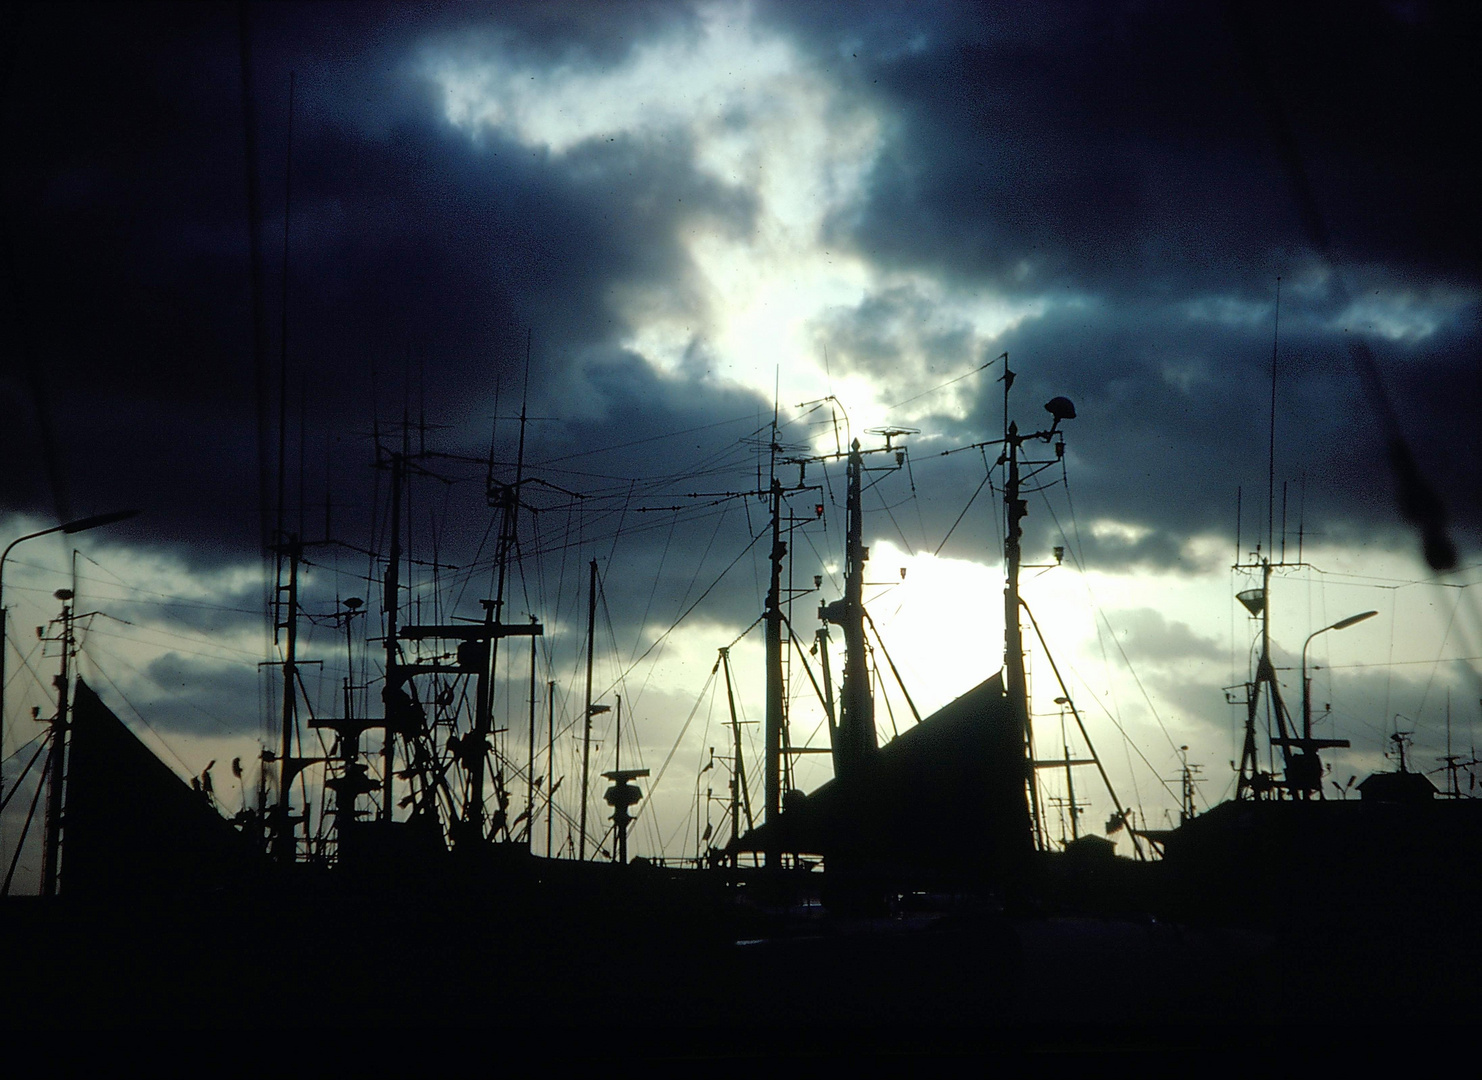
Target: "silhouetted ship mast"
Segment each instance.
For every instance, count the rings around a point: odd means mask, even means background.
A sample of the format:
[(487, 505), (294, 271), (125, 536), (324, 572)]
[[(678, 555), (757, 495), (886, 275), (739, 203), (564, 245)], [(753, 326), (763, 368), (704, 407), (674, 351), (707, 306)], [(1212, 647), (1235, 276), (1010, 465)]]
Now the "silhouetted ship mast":
[[(536, 776), (537, 615), (510, 615), (511, 568), (521, 555), (520, 523), (528, 514), (524, 406), (511, 480), (495, 481), (491, 455), (484, 495), (499, 519), (491, 590), (478, 619), (420, 618), (407, 605), (407, 485), (440, 455), (377, 449), (390, 478), (388, 556), (380, 571), (385, 637), (381, 712), (355, 705), (353, 623), (364, 603), (351, 597), (330, 618), (345, 630), (348, 659), (341, 716), (316, 716), (303, 689), (300, 625), (306, 552), (326, 543), (283, 537), (274, 621), (282, 647), (278, 745), (262, 757), (279, 772), (271, 806), (263, 769), (256, 808), (227, 822), (210, 803), (210, 766), (191, 790), (158, 761), (82, 682), (73, 680), (73, 596), (60, 594), (61, 672), (48, 761), (42, 893), (63, 902), (120, 901), (112, 922), (158, 907), (202, 935), (225, 919), (249, 928), (260, 909), (334, 911), (332, 942), (293, 939), (307, 962), (335, 970), (345, 1007), (364, 1005), (357, 979), (384, 968), (384, 950), (354, 948), (436, 911), (458, 949), (420, 951), (411, 981), (424, 1020), (442, 1015), (435, 989), (476, 984), (489, 957), (514, 957), (532, 982), (522, 1017), (533, 1022), (544, 1008), (580, 1006), (580, 979), (659, 958), (658, 1003), (704, 998), (697, 951), (764, 981), (733, 949), (737, 937), (785, 941), (819, 898), (834, 919), (879, 918), (907, 897), (956, 897), (983, 921), (1043, 908), (1326, 932), (1292, 914), (1290, 897), (1321, 894), (1326, 918), (1363, 928), (1375, 908), (1444, 928), (1467, 891), (1482, 830), (1477, 800), (1458, 798), (1461, 756), (1447, 751), (1451, 799), (1441, 801), (1399, 748), (1399, 772), (1370, 776), (1357, 800), (1324, 800), (1320, 751), (1349, 744), (1314, 736), (1305, 653), (1313, 638), (1371, 618), (1366, 611), (1317, 630), (1304, 642), (1301, 721), (1286, 710), (1271, 655), (1271, 579), (1287, 565), (1259, 552), (1237, 569), (1261, 576), (1239, 599), (1259, 625), (1260, 653), (1245, 692), (1246, 726), (1235, 801), (1197, 816), (1185, 747), (1179, 829), (1130, 831), (1136, 857), (1149, 837), (1167, 852), (1163, 865), (1110, 859), (1110, 844), (1083, 828), (1074, 769), (1096, 767), (1115, 807), (1108, 833), (1130, 823), (1021, 588), (1027, 491), (1065, 458), (1063, 426), (1076, 412), (1065, 397), (1046, 403), (1051, 424), (1026, 433), (1010, 418), (1008, 365), (1004, 366), (1004, 436), (959, 450), (997, 448), (1005, 519), (1002, 670), (886, 742), (876, 728), (876, 656), (900, 679), (882, 641), (871, 651), (863, 497), (869, 473), (902, 469), (906, 428), (875, 429), (881, 447), (852, 440), (832, 454), (794, 453), (780, 441), (775, 415), (766, 439), (767, 477), (752, 490), (696, 497), (765, 499), (768, 581), (762, 612), (766, 694), (761, 819), (754, 819), (729, 647), (721, 648), (711, 677), (724, 670), (730, 744), (729, 841), (687, 871), (629, 857), (629, 833), (649, 770), (625, 757), (621, 740), (634, 721), (616, 695), (611, 769), (593, 766), (593, 718), (610, 710), (594, 699), (593, 663), (601, 577), (596, 559), (588, 561), (580, 788), (573, 859), (534, 858), (535, 817), (542, 802), (551, 856), (556, 788), (554, 682), (547, 682), (546, 774)], [(822, 588), (793, 588), (788, 560), (794, 533), (825, 514), (793, 515), (787, 499), (813, 491), (806, 469), (840, 462), (846, 472), (843, 595), (819, 604), (815, 672), (790, 617), (792, 599)], [(497, 742), (495, 681), (502, 642), (522, 637), (532, 644), (524, 769)], [(1061, 754), (1038, 755), (1026, 671), (1026, 618), (1060, 688)], [(789, 734), (786, 650), (790, 644), (824, 711), (829, 746), (795, 746)], [(593, 771), (607, 780), (611, 846), (587, 833)], [(795, 758), (829, 753), (834, 777), (806, 795), (795, 786)], [(1256, 744), (1264, 701), (1283, 771), (1261, 770)], [(1068, 809), (1068, 832), (1055, 852), (1043, 807), (1056, 798)], [(843, 637), (844, 668), (835, 698), (829, 630)], [(304, 752), (303, 729), (333, 733), (322, 755)], [(1072, 718), (1086, 753), (1073, 755), (1067, 733)], [(908, 955), (936, 955), (923, 939), (913, 939)], [(523, 772), (524, 812), (510, 820)], [(796, 464), (797, 483), (783, 484), (778, 469)], [(1063, 776), (1064, 796), (1045, 794)]]

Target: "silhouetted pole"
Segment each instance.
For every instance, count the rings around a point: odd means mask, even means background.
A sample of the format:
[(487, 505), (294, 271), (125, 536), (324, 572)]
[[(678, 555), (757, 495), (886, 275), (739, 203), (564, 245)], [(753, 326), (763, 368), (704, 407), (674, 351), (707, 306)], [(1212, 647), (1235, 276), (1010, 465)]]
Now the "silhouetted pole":
[(862, 539), (862, 484), (863, 458), (857, 438), (852, 443), (847, 461), (845, 594), (843, 600), (820, 607), (820, 617), (841, 627), (845, 639), (846, 653), (837, 730), (831, 728), (835, 774), (842, 780), (855, 778), (877, 749), (877, 740), (864, 629), (863, 578), (866, 554)]
[(1064, 763), (1067, 788), (1067, 799), (1069, 810), (1072, 840), (1078, 840), (1078, 812), (1074, 794), (1072, 762), (1068, 745), (1068, 741), (1064, 741), (1064, 725), (1062, 716), (1062, 732)]
[(553, 802), (554, 730), (554, 681), (547, 681), (548, 718), (547, 767), (545, 796), (547, 804), (546, 854), (548, 858), (552, 855), (554, 806)]
[[(84, 518), (24, 535), (10, 542), (0, 554), (0, 751), (3, 751), (5, 720), (6, 645), (8, 641), (8, 610), (3, 603), (4, 565), (10, 553), (17, 545), (32, 539), (59, 532), (69, 535), (125, 520), (137, 515), (138, 510), (122, 510)], [(3, 794), (3, 779), (0, 779), (0, 794)]]
[[(1020, 498), (1019, 446), (1021, 441), (1016, 423), (1009, 422), (1006, 439), (1007, 479), (1005, 486), (1006, 527), (1005, 550), (1007, 579), (1004, 593), (1005, 643), (1004, 665), (1007, 697), (1024, 745), (1026, 770), (1036, 847), (1043, 848), (1043, 833), (1033, 760), (1032, 743), (1028, 712), (1023, 640), (1019, 616), (1019, 576), (1021, 560), (1022, 519), (1027, 513), (1026, 503)], [(1012, 377), (1006, 371), (1006, 381)]]
[[(289, 560), (289, 581), (287, 587), (287, 618), (283, 625), (287, 632), (283, 673), (283, 687), (281, 713), (280, 761), (287, 763), (291, 755), (296, 699), (296, 654), (298, 599), (298, 570), (302, 549), (296, 536), (290, 536), (287, 545)], [(289, 795), (286, 781), (280, 791), (280, 805), (286, 809)]]
[[(731, 859), (731, 863), (733, 870), (739, 865), (740, 805), (742, 794), (745, 790), (744, 782), (741, 778), (743, 763), (742, 745), (730, 679), (728, 659), (725, 663), (727, 695), (734, 738), (733, 749), (734, 760), (730, 778), (730, 811), (733, 849)], [(724, 660), (728, 651), (722, 648), (721, 653)]]
[(399, 576), (402, 556), (401, 537), (401, 515), (404, 457), (394, 452), (391, 456), (391, 500), (390, 547), (384, 582), (383, 607), (386, 620), (385, 657), (385, 679), (383, 690), (384, 741), (382, 751), (382, 821), (392, 821), (393, 796), (394, 732), (404, 713), (393, 706), (399, 699), (403, 678), (398, 654)]
[(465, 761), (469, 770), (470, 795), (464, 811), (465, 835), (481, 841), (487, 838), (484, 830), (486, 758), (492, 722), (491, 700), (493, 691), (493, 643), (497, 636), (497, 603), (483, 599), (484, 617), (484, 633), (477, 641), (479, 667), (475, 681), (476, 696), (474, 726), (471, 734), (465, 741)]
[(63, 823), (63, 798), (68, 720), (69, 664), (73, 649), (72, 592), (64, 588), (56, 594), (63, 602), (61, 617), (63, 627), (60, 672), (56, 678), (57, 708), (52, 725), (52, 746), (49, 760), (48, 791), (44, 837), (42, 896), (56, 897), (58, 888), (61, 835)]
[[(1247, 712), (1242, 747), (1242, 754), (1237, 783), (1237, 799), (1261, 795), (1260, 785), (1256, 783), (1259, 770), (1258, 753), (1256, 738), (1256, 719), (1259, 706), (1259, 694), (1268, 661), (1269, 639), (1269, 591), (1271, 572), (1269, 559), (1261, 559), (1262, 585), (1260, 592), (1260, 608), (1251, 615), (1261, 618), (1261, 651), (1255, 680), (1247, 684)], [(1238, 598), (1243, 600), (1247, 594), (1243, 593)]]
[(281, 733), (279, 763), (280, 787), (277, 811), (278, 831), (275, 843), (278, 856), (292, 860), (295, 855), (295, 828), (291, 818), (291, 785), (295, 772), (292, 761), (292, 738), (296, 725), (297, 674), (296, 655), (298, 612), (298, 571), (303, 548), (297, 536), (290, 536), (285, 546), (289, 560), (289, 580), (287, 586), (277, 585), (278, 590), (287, 592), (287, 614), (285, 622), (279, 625), (287, 630), (283, 666), (283, 685), (281, 709)]
[[(537, 690), (536, 679), (537, 645), (532, 634), (532, 649), (530, 673), (529, 725), (528, 734), (526, 834), (528, 838), (528, 846), (533, 854), (534, 842), (535, 786), (535, 745)], [(532, 626), (537, 622), (533, 614), (530, 618)]]
[(864, 565), (867, 557), (863, 543), (862, 518), (862, 482), (863, 460), (857, 438), (853, 443), (848, 461), (848, 512), (846, 547), (847, 564), (846, 597), (848, 620), (843, 624), (846, 640), (846, 662), (841, 719), (842, 735), (848, 743), (855, 764), (860, 763), (877, 748), (864, 627), (863, 587)]
[(597, 576), (597, 563), (595, 559), (590, 561), (589, 587), (589, 613), (587, 643), (581, 794), (579, 821), (578, 860), (582, 861), (585, 857), (591, 733), (593, 706), (592, 698)]
[(1315, 637), (1332, 630), (1339, 630), (1347, 628), (1377, 615), (1377, 611), (1372, 610), (1343, 619), (1309, 635), (1304, 644), (1301, 656), (1301, 669), (1303, 692), (1303, 739), (1308, 743), (1312, 740), (1311, 725), (1310, 681), (1307, 675), (1307, 648)]
[(837, 745), (839, 737), (828, 649), (830, 642), (827, 626), (822, 626), (816, 632), (815, 639), (819, 657), (824, 694), (824, 704), (831, 742), (831, 746)]
[[(1287, 785), (1294, 779), (1293, 768), (1302, 769), (1302, 763), (1294, 760), (1293, 742), (1301, 743), (1288, 728), (1288, 714), (1281, 695), (1275, 668), (1270, 659), (1270, 641), (1269, 622), (1271, 563), (1269, 558), (1263, 558), (1262, 566), (1261, 606), (1259, 610), (1261, 621), (1261, 650), (1254, 683), (1248, 684), (1247, 705), (1247, 724), (1240, 777), (1237, 786), (1237, 799), (1245, 789), (1250, 788), (1259, 796), (1265, 788), (1265, 784), (1257, 783), (1258, 763), (1255, 738), (1256, 714), (1258, 710), (1260, 687), (1264, 684), (1267, 689), (1269, 706), (1279, 736), (1270, 741), (1281, 748)], [(1303, 745), (1301, 753), (1310, 751), (1311, 745)], [(1250, 775), (1246, 776), (1246, 761), (1250, 762)]]
[[(615, 803), (613, 820), (615, 827), (616, 854), (615, 861), (626, 866), (627, 858), (625, 807)], [(616, 695), (615, 730), (615, 756), (613, 777), (615, 789), (623, 784), (621, 776), (621, 736), (622, 700), (621, 695)]]
[(774, 869), (780, 867), (781, 857), (779, 819), (781, 804), (781, 740), (783, 721), (783, 685), (781, 643), (782, 615), (780, 601), (782, 563), (787, 549), (780, 538), (781, 484), (773, 475), (770, 492), (771, 522), (770, 582), (764, 611), (766, 671), (765, 764), (765, 796), (766, 822), (773, 827), (767, 831), (765, 866)]
[[(739, 718), (735, 704), (728, 648), (722, 648), (720, 652), (725, 676), (728, 707), (733, 736), (734, 765), (731, 778), (732, 794), (732, 839), (740, 839), (740, 813), (744, 805), (748, 831), (755, 828), (746, 780)], [(739, 856), (739, 850), (733, 857), (733, 867), (738, 864)]]

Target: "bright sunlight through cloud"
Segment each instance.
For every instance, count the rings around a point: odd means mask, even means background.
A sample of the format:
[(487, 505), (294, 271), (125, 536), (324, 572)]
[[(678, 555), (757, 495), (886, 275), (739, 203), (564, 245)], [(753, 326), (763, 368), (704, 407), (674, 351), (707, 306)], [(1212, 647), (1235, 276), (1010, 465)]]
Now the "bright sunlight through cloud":
[[(619, 62), (601, 69), (564, 64), (543, 72), (493, 50), (440, 53), (428, 62), (429, 74), (443, 92), (447, 120), (476, 139), (490, 130), (559, 158), (581, 147), (615, 138), (689, 146), (695, 172), (741, 197), (754, 211), (744, 229), (699, 207), (680, 216), (675, 237), (694, 269), (699, 311), (677, 307), (668, 286), (626, 290), (618, 299), (634, 332), (625, 344), (663, 373), (723, 380), (771, 396), (777, 378), (784, 405), (834, 394), (847, 403), (857, 426), (882, 423), (886, 408), (989, 359), (994, 339), (1024, 318), (1044, 313), (1044, 303), (1017, 303), (955, 287), (924, 273), (881, 270), (831, 234), (860, 209), (874, 165), (891, 137), (892, 121), (873, 101), (849, 90), (791, 43), (758, 23), (748, 6), (701, 7), (696, 25), (636, 46)], [(963, 388), (919, 402), (916, 409), (962, 416), (970, 404)], [(841, 327), (868, 318), (873, 357), (836, 340)], [(893, 412), (888, 419), (898, 423), (920, 413)]]

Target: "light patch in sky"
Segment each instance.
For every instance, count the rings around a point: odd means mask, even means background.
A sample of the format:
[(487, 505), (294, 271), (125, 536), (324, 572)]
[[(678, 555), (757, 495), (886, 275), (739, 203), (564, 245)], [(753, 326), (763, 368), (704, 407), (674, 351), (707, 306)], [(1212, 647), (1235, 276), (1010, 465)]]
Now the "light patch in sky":
[(1468, 309), (1475, 308), (1479, 298), (1475, 291), (1437, 286), (1423, 290), (1401, 289), (1376, 289), (1349, 304), (1329, 325), (1329, 329), (1338, 332), (1348, 329), (1372, 332), (1391, 342), (1413, 342), (1422, 340), (1455, 323)]
[(1196, 323), (1211, 323), (1232, 328), (1243, 329), (1270, 324), (1273, 312), (1273, 304), (1266, 302), (1252, 302), (1232, 296), (1205, 296), (1192, 299), (1180, 305), (1183, 315), (1188, 321)]
[[(1318, 319), (1308, 312), (1342, 294), (1334, 274), (1310, 268), (1292, 281), (1283, 281), (1283, 301), (1296, 301), (1296, 308), (1283, 303), (1283, 327), (1302, 326), (1329, 334), (1357, 331), (1375, 334), (1391, 342), (1417, 342), (1455, 324), (1478, 306), (1479, 296), (1476, 291), (1438, 282), (1425, 287), (1395, 285), (1387, 270), (1373, 268), (1354, 270), (1354, 276), (1389, 278), (1389, 283), (1366, 289), (1335, 315)], [(1214, 324), (1237, 330), (1273, 325), (1274, 305), (1271, 301), (1252, 301), (1232, 296), (1213, 295), (1197, 297), (1180, 304), (1178, 309), (1189, 322)]]
[[(1001, 670), (1003, 658), (1003, 571), (972, 561), (922, 554), (910, 556), (893, 542), (876, 539), (871, 544), (871, 559), (866, 565), (866, 580), (891, 583), (865, 591), (868, 609), (918, 708), (925, 717)], [(883, 657), (875, 658), (885, 672), (883, 681), (897, 704), (897, 721), (907, 714)], [(888, 733), (884, 707), (877, 707), (879, 725)], [(842, 637), (835, 633), (835, 643), (842, 649)], [(842, 651), (835, 670), (842, 671)]]
[(1213, 378), (1208, 363), (1201, 358), (1180, 363), (1164, 362), (1161, 367), (1161, 374), (1164, 382), (1186, 395), (1192, 394), (1197, 388), (1212, 384)]
[(1147, 526), (1117, 521), (1110, 519), (1097, 519), (1088, 526), (1093, 536), (1099, 540), (1113, 540), (1130, 546), (1136, 544), (1151, 534), (1153, 530)]
[(1224, 536), (1206, 533), (1191, 536), (1183, 540), (1180, 546), (1181, 559), (1184, 565), (1206, 571), (1212, 571), (1227, 566), (1233, 553), (1230, 540)]
[[(700, 6), (697, 21), (635, 46), (621, 61), (603, 69), (564, 63), (543, 70), (493, 49), (441, 51), (427, 61), (428, 76), (443, 90), (445, 118), (477, 140), (488, 129), (555, 156), (618, 137), (690, 146), (694, 171), (745, 196), (755, 213), (746, 232), (698, 207), (682, 216), (676, 236), (696, 276), (682, 288), (619, 289), (614, 292), (633, 330), (625, 344), (669, 376), (710, 377), (772, 397), (776, 385), (785, 404), (835, 395), (846, 403), (857, 428), (908, 420), (929, 412), (962, 417), (971, 405), (969, 385), (888, 416), (890, 406), (962, 372), (944, 371), (920, 329), (892, 334), (890, 361), (861, 370), (841, 355), (829, 366), (823, 355), (839, 322), (879, 298), (908, 293), (916, 318), (957, 330), (971, 361), (987, 360), (998, 335), (1048, 306), (958, 289), (929, 274), (879, 269), (860, 253), (829, 244), (829, 233), (860, 211), (874, 164), (891, 139), (895, 120), (865, 95), (850, 90), (787, 39), (761, 24), (748, 4)], [(698, 294), (702, 311), (685, 310), (674, 295)], [(692, 369), (696, 344), (711, 363), (704, 372)]]

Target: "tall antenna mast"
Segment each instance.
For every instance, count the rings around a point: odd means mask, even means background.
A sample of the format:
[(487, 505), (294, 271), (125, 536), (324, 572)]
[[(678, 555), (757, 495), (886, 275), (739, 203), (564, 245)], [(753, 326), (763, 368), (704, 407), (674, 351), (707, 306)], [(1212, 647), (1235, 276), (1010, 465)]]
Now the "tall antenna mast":
[[(64, 821), (63, 797), (66, 774), (66, 756), (69, 721), (70, 662), (75, 652), (73, 590), (61, 589), (54, 595), (63, 602), (60, 620), (62, 625), (60, 671), (55, 684), (58, 692), (56, 713), (51, 726), (51, 747), (47, 763), (48, 771), (45, 783), (47, 799), (43, 847), (42, 896), (53, 897), (57, 896), (60, 873), (61, 844)], [(6, 891), (10, 885), (7, 876)]]
[(553, 800), (554, 792), (554, 680), (548, 680), (546, 684), (548, 713), (547, 722), (547, 761), (545, 791), (544, 795), (546, 804), (546, 858), (552, 858), (554, 804)]
[(863, 456), (858, 438), (851, 442), (847, 460), (845, 594), (843, 600), (820, 606), (820, 618), (841, 627), (846, 645), (846, 656), (838, 722), (832, 742), (835, 775), (843, 782), (856, 780), (878, 749), (864, 629), (863, 578), (867, 552), (863, 544), (862, 493)]
[(584, 860), (586, 847), (586, 825), (589, 796), (589, 771), (592, 716), (596, 710), (592, 698), (597, 580), (597, 560), (591, 559), (589, 567), (589, 598), (586, 671), (586, 686), (583, 733), (581, 794), (578, 829), (578, 861)]
[[(1015, 376), (1004, 353), (1004, 437), (970, 445), (957, 450), (980, 449), (994, 444), (1003, 447), (995, 466), (1006, 469), (1003, 488), (1005, 561), (1003, 682), (1006, 703), (1021, 737), (1028, 812), (1025, 831), (1033, 848), (1043, 849), (1044, 840), (1029, 714), (1023, 635), (1020, 614), (1019, 576), (1022, 564), (1022, 521), (1028, 512), (1022, 489), (1024, 464), (1031, 467), (1030, 477), (1064, 458), (1064, 439), (1059, 424), (1076, 418), (1076, 411), (1070, 399), (1057, 395), (1043, 406), (1053, 419), (1049, 429), (1022, 433), (1009, 415), (1009, 394)], [(1054, 458), (1048, 461), (1023, 460), (1019, 452), (1032, 441), (1053, 445)]]
[(774, 827), (767, 832), (765, 864), (768, 869), (778, 869), (781, 863), (780, 833), (776, 825), (781, 809), (781, 767), (784, 695), (781, 648), (781, 569), (787, 549), (780, 536), (782, 489), (776, 474), (776, 461), (778, 450), (778, 404), (774, 393), (774, 410), (769, 448), (769, 498), (771, 525), (770, 580), (764, 608), (766, 672), (765, 751), (764, 775), (765, 821)]
[[(528, 849), (534, 853), (535, 799), (536, 795), (535, 768), (536, 753), (535, 748), (537, 692), (537, 644), (532, 635), (532, 649), (530, 662), (528, 745), (526, 781), (527, 781), (527, 804), (525, 814), (526, 823), (525, 831)], [(533, 624), (537, 621), (532, 614), (529, 621)]]
[(279, 786), (275, 840), (275, 855), (292, 862), (296, 853), (296, 825), (291, 812), (291, 784), (298, 772), (293, 756), (293, 739), (297, 726), (297, 641), (299, 612), (298, 595), (298, 574), (303, 549), (299, 538), (295, 534), (278, 546), (280, 557), (286, 555), (288, 562), (288, 583), (278, 585), (279, 603), (283, 604), (282, 596), (286, 594), (286, 617), (276, 628), (286, 630), (286, 643), (282, 665), (281, 739), (279, 754)]
[[(733, 841), (740, 839), (740, 815), (744, 806), (748, 832), (755, 828), (748, 786), (746, 782), (742, 740), (740, 728), (741, 724), (736, 710), (729, 659), (729, 648), (721, 648), (719, 652), (724, 671), (728, 708), (733, 737), (734, 760), (730, 779), (731, 793), (731, 824)], [(736, 869), (739, 859), (739, 847), (733, 844), (731, 854), (731, 866)]]
[(1020, 473), (1019, 450), (1025, 438), (1020, 436), (1016, 423), (1009, 419), (1009, 393), (1014, 375), (1005, 360), (1004, 382), (1005, 430), (1003, 463), (1006, 469), (1004, 488), (1006, 581), (1004, 595), (1005, 646), (1004, 657), (1005, 691), (1024, 745), (1028, 791), (1036, 846), (1043, 847), (1043, 835), (1039, 811), (1037, 780), (1033, 766), (1033, 745), (1029, 719), (1022, 628), (1020, 622), (1019, 574), (1021, 559), (1022, 520), (1028, 508), (1020, 496)]
[[(492, 721), (499, 643), (502, 638), (524, 632), (524, 628), (507, 624), (503, 617), (509, 560), (517, 544), (518, 516), (523, 480), (523, 465), (527, 417), (526, 404), (522, 402), (515, 477), (512, 484), (489, 483), (485, 496), (501, 510), (501, 528), (496, 553), (496, 584), (493, 598), (482, 602), (485, 612), (481, 658), (472, 745), (475, 749), (466, 755), (469, 778), (469, 792), (465, 809), (465, 837), (484, 841), (484, 792), (487, 769), (486, 756)], [(528, 398), (529, 345), (527, 336), (527, 356), (525, 402)], [(535, 637), (540, 631), (533, 617), (528, 632)]]

